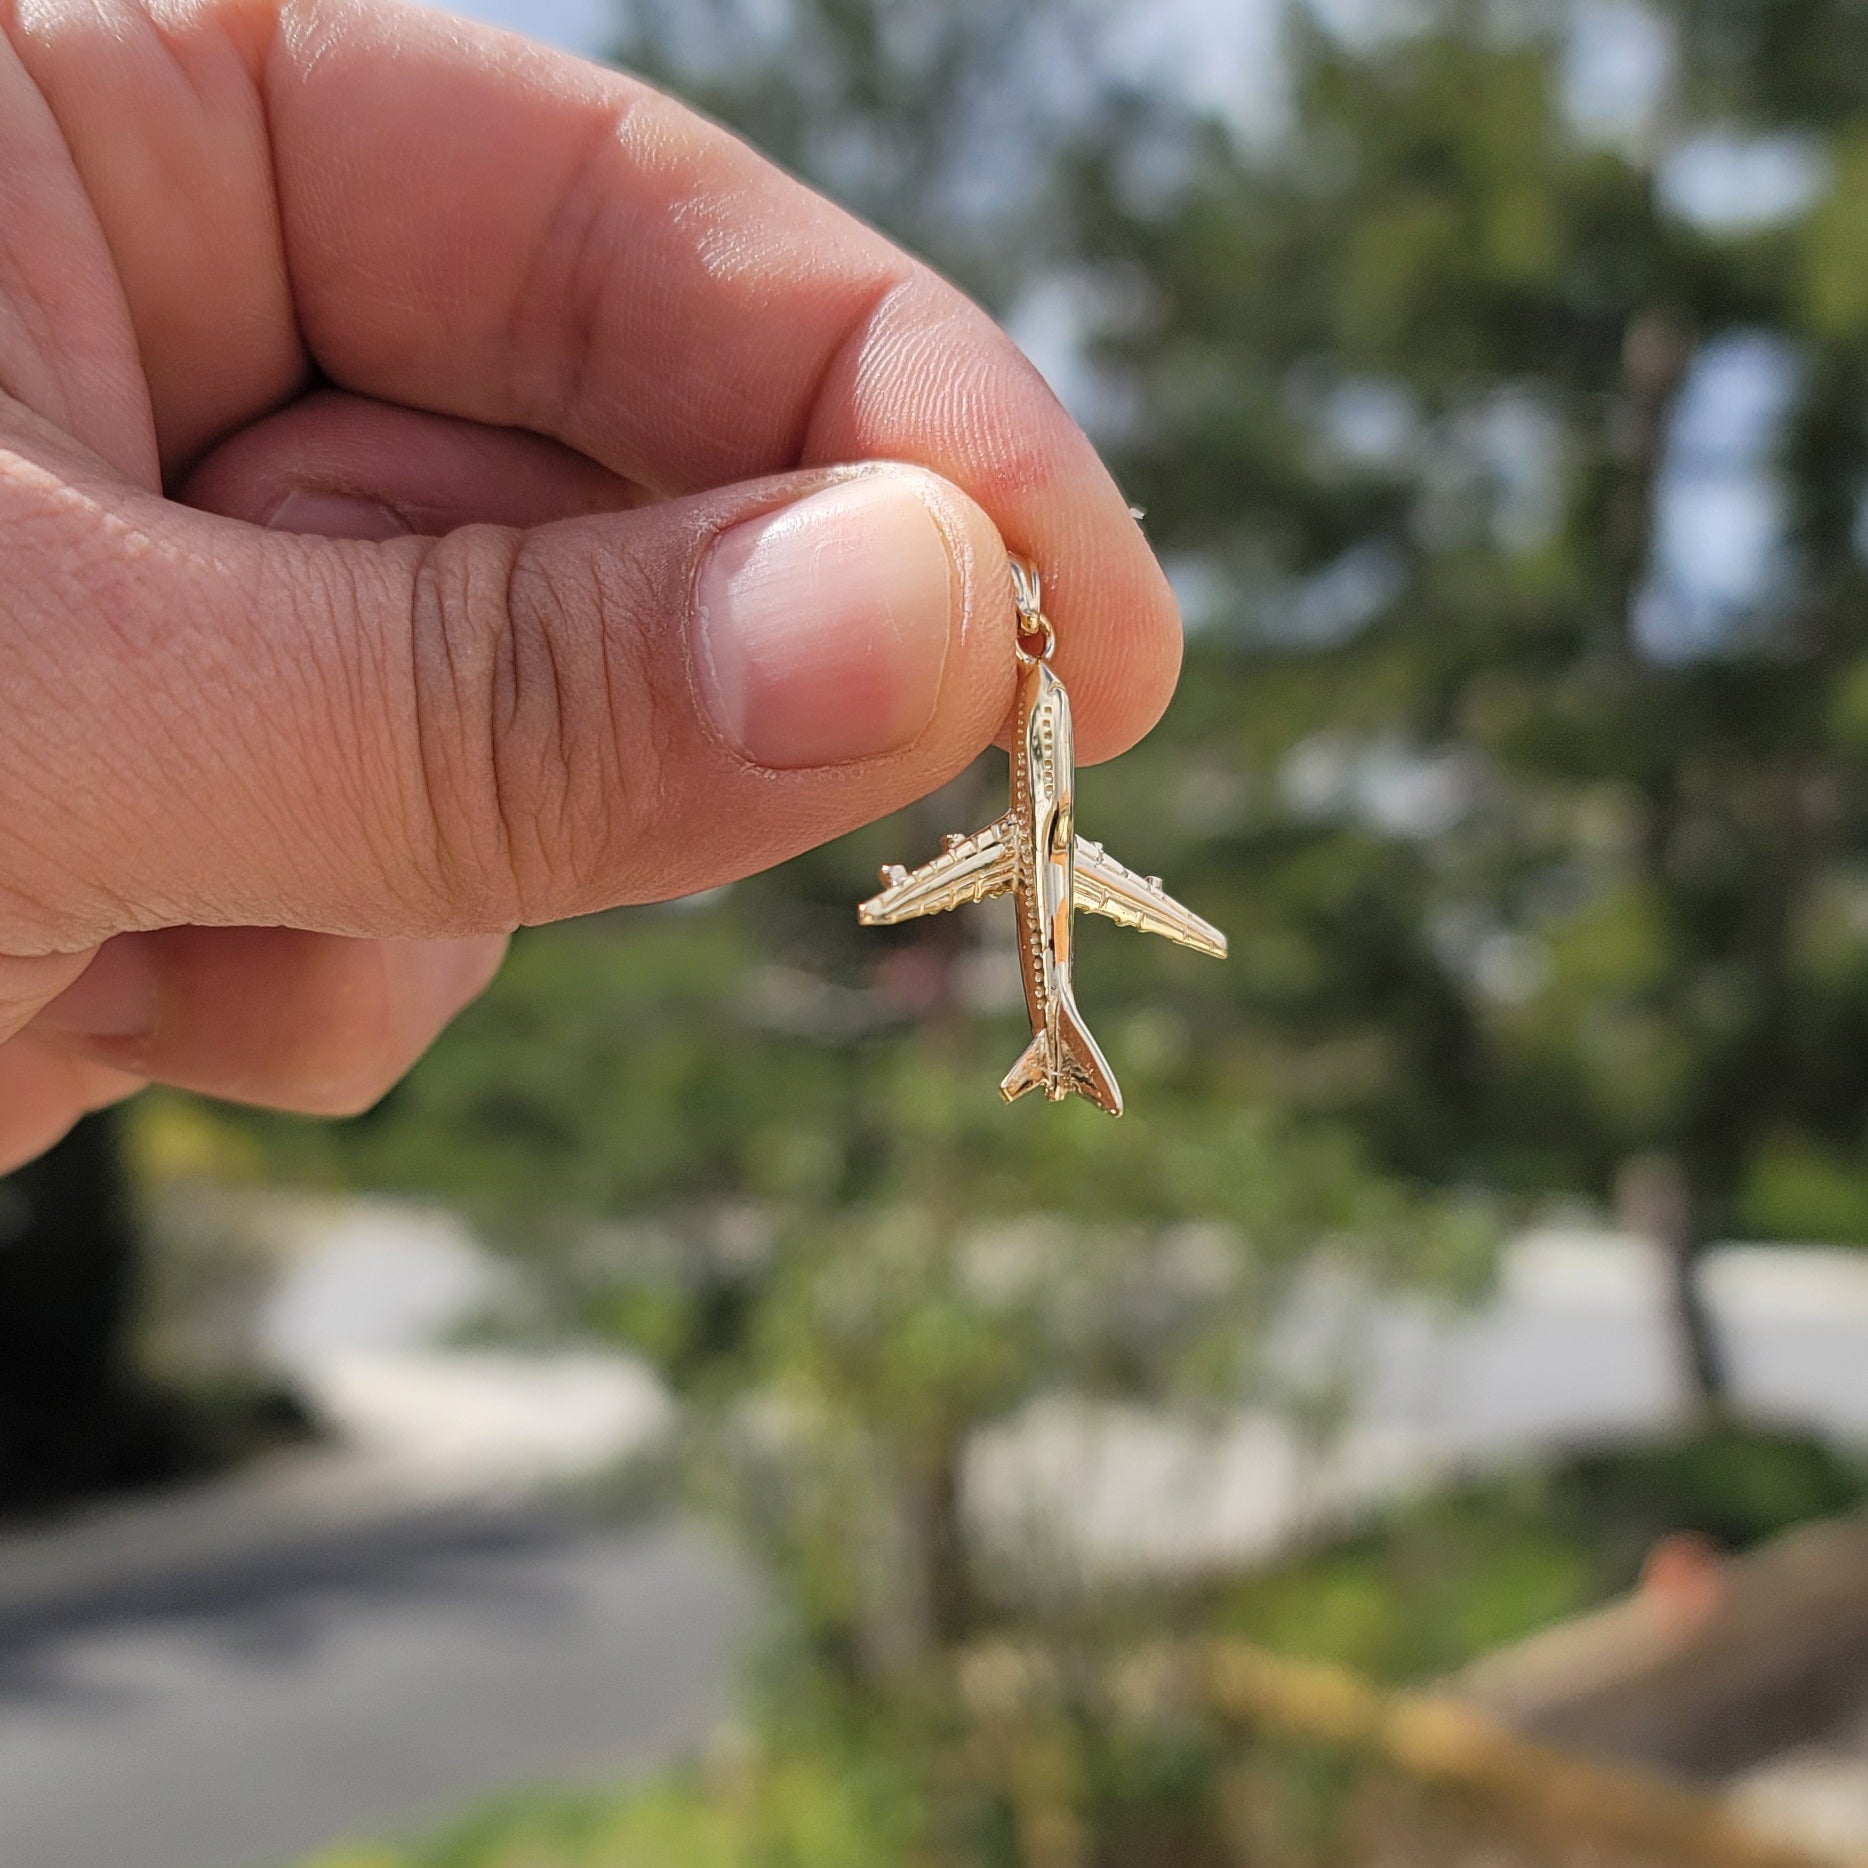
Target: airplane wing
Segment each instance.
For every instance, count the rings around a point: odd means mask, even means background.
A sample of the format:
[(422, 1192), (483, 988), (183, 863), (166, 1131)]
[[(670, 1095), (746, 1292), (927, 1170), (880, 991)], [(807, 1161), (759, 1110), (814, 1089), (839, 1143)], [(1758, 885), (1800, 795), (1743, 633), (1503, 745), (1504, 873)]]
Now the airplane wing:
[(1228, 949), (1225, 935), (1166, 894), (1158, 878), (1142, 878), (1109, 856), (1102, 845), (1078, 837), (1074, 854), (1076, 908), (1108, 918), (1124, 927), (1155, 934), (1214, 957), (1225, 958)]
[(913, 872), (894, 865), (883, 868), (882, 879), (888, 885), (880, 894), (860, 905), (858, 912), (862, 925), (883, 926), (977, 902), (1013, 890), (1017, 878), (1009, 815), (971, 836), (949, 838), (941, 854)]

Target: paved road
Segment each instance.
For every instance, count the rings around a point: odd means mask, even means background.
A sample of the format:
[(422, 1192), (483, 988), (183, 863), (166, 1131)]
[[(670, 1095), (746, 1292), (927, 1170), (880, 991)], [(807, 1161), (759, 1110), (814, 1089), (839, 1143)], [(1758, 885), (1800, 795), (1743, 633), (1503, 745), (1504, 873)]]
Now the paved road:
[(289, 1860), (342, 1834), (383, 1833), (443, 1816), (499, 1785), (613, 1775), (658, 1762), (697, 1742), (731, 1704), (734, 1658), (746, 1597), (728, 1562), (694, 1533), (666, 1526), (617, 1530), (513, 1518), (422, 1522), (167, 1582), (93, 1594), (56, 1610), (0, 1616), (0, 1868), (248, 1868)]

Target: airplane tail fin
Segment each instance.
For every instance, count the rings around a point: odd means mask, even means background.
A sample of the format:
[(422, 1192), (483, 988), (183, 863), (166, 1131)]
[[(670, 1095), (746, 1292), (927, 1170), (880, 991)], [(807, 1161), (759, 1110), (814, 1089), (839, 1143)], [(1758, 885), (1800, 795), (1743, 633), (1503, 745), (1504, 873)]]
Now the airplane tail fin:
[(1122, 1096), (1113, 1073), (1070, 999), (1057, 1002), (1055, 1036), (1048, 1030), (1038, 1032), (1001, 1083), (1001, 1094), (1009, 1103), (1035, 1089), (1043, 1089), (1050, 1100), (1061, 1100), (1069, 1092), (1081, 1095), (1114, 1116), (1122, 1114)]
[(1001, 1083), (1001, 1094), (1008, 1103), (1045, 1084), (1049, 1073), (1047, 1066), (1048, 1032), (1038, 1031)]

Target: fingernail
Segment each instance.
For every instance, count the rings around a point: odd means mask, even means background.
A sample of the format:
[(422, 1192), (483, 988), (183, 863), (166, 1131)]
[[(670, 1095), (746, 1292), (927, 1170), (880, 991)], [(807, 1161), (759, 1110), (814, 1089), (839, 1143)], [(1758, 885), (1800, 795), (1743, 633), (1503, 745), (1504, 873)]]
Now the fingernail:
[(408, 535), (412, 528), (388, 506), (370, 499), (323, 490), (299, 489), (287, 494), (267, 519), (269, 529), (336, 538), (367, 540), (381, 540)]
[(712, 544), (695, 586), (695, 662), (704, 701), (721, 735), (754, 764), (783, 770), (829, 765), (882, 755), (911, 743), (930, 722), (937, 703), (953, 617), (953, 567), (944, 535), (908, 476), (880, 471), (830, 488), (725, 532)]
[(154, 1031), (158, 1010), (158, 973), (147, 947), (134, 936), (124, 936), (104, 944), (85, 971), (68, 989), (39, 1012), (36, 1023), (52, 1033), (85, 1038), (124, 1040), (145, 1038)]

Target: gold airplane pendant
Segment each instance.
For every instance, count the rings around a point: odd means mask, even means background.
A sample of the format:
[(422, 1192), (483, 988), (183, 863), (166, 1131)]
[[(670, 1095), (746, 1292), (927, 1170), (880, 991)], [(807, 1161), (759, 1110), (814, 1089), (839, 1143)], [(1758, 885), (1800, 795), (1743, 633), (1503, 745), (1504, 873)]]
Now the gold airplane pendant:
[(1076, 1007), (1073, 989), (1073, 914), (1078, 908), (1222, 959), (1227, 953), (1226, 936), (1167, 895), (1159, 878), (1137, 876), (1075, 830), (1073, 733), (1068, 693), (1046, 664), (1052, 644), (1051, 626), (1041, 611), (1039, 577), (1028, 561), (1013, 557), (1012, 571), (1018, 614), (1020, 674), (1015, 707), (1017, 734), (1010, 756), (1011, 804), (1006, 815), (973, 835), (945, 837), (941, 855), (912, 872), (896, 864), (882, 868), (883, 891), (858, 907), (863, 926), (887, 926), (1012, 892), (1016, 900), (1022, 979), (1034, 1037), (1000, 1085), (1008, 1103), (1039, 1087), (1052, 1102), (1079, 1093), (1114, 1116), (1124, 1107), (1118, 1083)]

